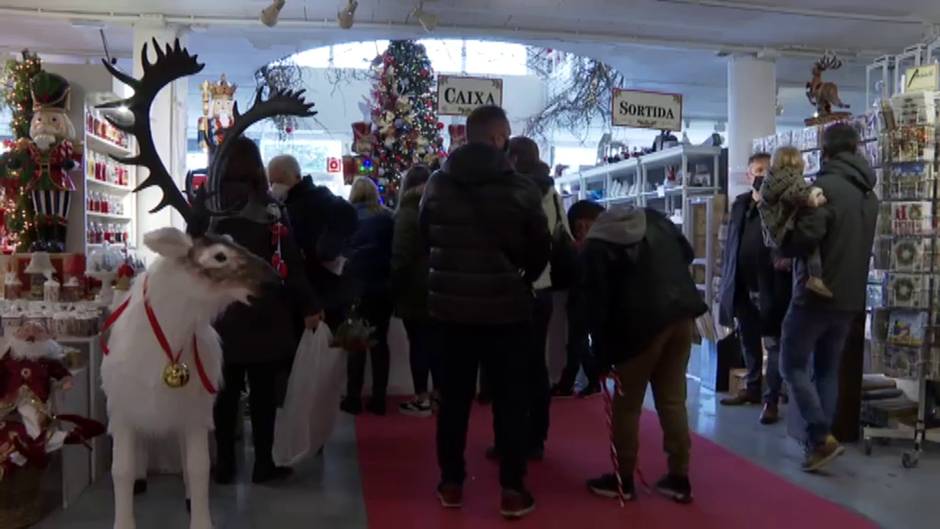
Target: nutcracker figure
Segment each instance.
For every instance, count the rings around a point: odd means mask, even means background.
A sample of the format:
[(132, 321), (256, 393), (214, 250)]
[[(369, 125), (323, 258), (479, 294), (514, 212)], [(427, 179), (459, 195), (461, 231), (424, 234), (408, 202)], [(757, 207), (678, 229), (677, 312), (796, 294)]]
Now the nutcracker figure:
[(65, 248), (66, 232), (71, 196), (75, 186), (69, 173), (76, 165), (73, 143), (75, 130), (69, 116), (70, 85), (66, 79), (58, 75), (41, 72), (31, 79), (30, 87), (34, 105), (34, 112), (30, 125), (30, 141), (27, 146), (31, 170), (27, 186), (36, 216), (37, 236), (33, 251), (63, 252)]
[(224, 130), (232, 125), (234, 121), (234, 108), (235, 100), (234, 95), (238, 85), (228, 83), (223, 73), (216, 84), (205, 80), (201, 85), (203, 109), (203, 116), (198, 119), (198, 134), (200, 146), (206, 153), (213, 147), (221, 143)]

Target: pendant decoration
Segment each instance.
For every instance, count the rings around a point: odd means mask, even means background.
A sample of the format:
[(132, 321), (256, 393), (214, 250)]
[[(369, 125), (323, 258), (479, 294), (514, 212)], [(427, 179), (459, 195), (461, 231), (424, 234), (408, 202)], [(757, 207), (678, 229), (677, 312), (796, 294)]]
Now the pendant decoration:
[(189, 369), (185, 363), (177, 361), (177, 362), (168, 364), (163, 371), (163, 380), (166, 385), (171, 388), (180, 388), (186, 386), (190, 378)]
[(271, 263), (277, 273), (282, 280), (286, 280), (288, 273), (287, 265), (283, 259), (281, 249), (281, 238), (287, 234), (287, 228), (282, 222), (275, 222), (272, 226), (272, 244), (275, 248), (274, 253), (271, 259)]

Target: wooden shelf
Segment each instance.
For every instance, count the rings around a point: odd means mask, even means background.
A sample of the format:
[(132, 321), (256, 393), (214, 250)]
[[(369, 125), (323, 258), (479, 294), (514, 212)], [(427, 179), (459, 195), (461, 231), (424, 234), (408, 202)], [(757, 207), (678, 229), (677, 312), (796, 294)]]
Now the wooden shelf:
[(86, 214), (91, 217), (102, 218), (129, 222), (133, 219), (129, 216), (125, 215), (120, 215), (108, 213), (104, 213), (91, 211), (86, 211)]
[(94, 179), (86, 178), (86, 182), (99, 186), (114, 190), (125, 193), (128, 193), (134, 190), (129, 186), (120, 185), (104, 181)]

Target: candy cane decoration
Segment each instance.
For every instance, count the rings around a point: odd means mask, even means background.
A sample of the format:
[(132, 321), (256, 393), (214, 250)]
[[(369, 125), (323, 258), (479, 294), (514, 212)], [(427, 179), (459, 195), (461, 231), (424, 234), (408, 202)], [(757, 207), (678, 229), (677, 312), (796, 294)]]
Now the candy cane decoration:
[[(613, 402), (615, 395), (623, 397), (622, 385), (619, 376), (612, 370), (609, 374), (601, 379), (601, 386), (604, 399), (605, 411), (610, 443), (610, 452), (612, 464), (618, 487), (618, 495), (621, 507), (625, 506), (625, 497), (620, 469), (618, 453), (614, 438), (615, 434), (613, 426)], [(638, 465), (635, 468), (635, 473), (640, 483), (648, 493), (651, 490), (643, 474)], [(612, 390), (607, 382), (613, 380), (613, 388)]]
[[(622, 508), (625, 504), (625, 498), (620, 470), (618, 453), (614, 438), (615, 434), (613, 426), (613, 407), (614, 391), (618, 396), (623, 396), (619, 378), (612, 370), (609, 375), (601, 378), (601, 384), (604, 401), (610, 445), (610, 454), (615, 476), (617, 483), (618, 498)], [(611, 379), (613, 382), (613, 389), (607, 384)]]

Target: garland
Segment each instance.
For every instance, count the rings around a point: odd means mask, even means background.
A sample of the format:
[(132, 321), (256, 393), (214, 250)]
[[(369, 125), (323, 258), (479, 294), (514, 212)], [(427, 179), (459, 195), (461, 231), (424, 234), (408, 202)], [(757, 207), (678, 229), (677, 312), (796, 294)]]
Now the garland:
[(14, 248), (24, 251), (31, 246), (34, 236), (34, 214), (31, 200), (25, 190), (24, 174), (30, 174), (30, 161), (27, 151), (30, 123), (33, 113), (32, 96), (30, 90), (30, 80), (42, 70), (41, 59), (36, 54), (23, 49), (20, 59), (12, 59), (7, 61), (4, 67), (0, 89), (3, 93), (2, 101), (5, 106), (11, 109), (12, 115), (10, 126), (15, 139), (5, 145), (9, 150), (0, 160), (0, 183), (2, 183), (3, 195), (0, 205), (0, 217), (6, 230), (3, 248), (6, 252)]
[(585, 140), (592, 125), (609, 126), (612, 117), (611, 96), (614, 89), (625, 86), (625, 79), (622, 73), (603, 62), (550, 49), (529, 48), (528, 67), (549, 85), (551, 95), (542, 109), (527, 120), (525, 134), (531, 137), (547, 138), (553, 129), (567, 130)]
[[(258, 97), (268, 97), (271, 93), (279, 91), (298, 91), (305, 88), (302, 69), (291, 57), (286, 57), (263, 66), (257, 70), (254, 75), (256, 83)], [(278, 133), (278, 139), (283, 141), (298, 128), (298, 121), (295, 116), (285, 115), (276, 115), (271, 118), (274, 123)]]

